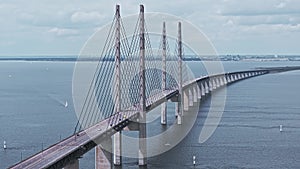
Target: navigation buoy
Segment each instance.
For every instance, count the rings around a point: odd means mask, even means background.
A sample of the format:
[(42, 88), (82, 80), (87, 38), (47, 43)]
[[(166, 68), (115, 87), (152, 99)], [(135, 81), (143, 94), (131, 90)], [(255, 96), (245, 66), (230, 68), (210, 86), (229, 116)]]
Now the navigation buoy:
[(279, 131), (282, 132), (283, 130), (283, 126), (281, 124), (279, 127)]
[(4, 141), (3, 144), (3, 148), (6, 149), (7, 148), (6, 141)]
[(195, 167), (196, 162), (195, 159), (196, 161), (196, 157), (194, 156), (193, 156), (193, 164)]

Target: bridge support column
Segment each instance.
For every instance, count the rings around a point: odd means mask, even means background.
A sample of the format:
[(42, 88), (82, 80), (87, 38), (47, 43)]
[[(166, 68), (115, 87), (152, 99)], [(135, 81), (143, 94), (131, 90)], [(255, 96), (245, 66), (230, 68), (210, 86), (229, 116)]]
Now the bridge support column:
[(161, 109), (161, 124), (165, 125), (167, 122), (167, 104), (165, 101), (163, 104), (162, 102)]
[(219, 87), (224, 85), (223, 78), (224, 77), (219, 77)]
[(207, 80), (205, 83), (205, 93), (208, 94), (209, 92), (209, 88), (210, 90), (209, 84), (208, 86), (209, 82)]
[(188, 88), (189, 98), (189, 104), (187, 105), (192, 106), (193, 106), (193, 95), (194, 95), (192, 87), (189, 89)]
[(183, 90), (183, 110), (186, 111), (188, 110), (189, 106), (189, 91), (187, 88), (184, 92)]
[(208, 84), (209, 88), (209, 92), (212, 92), (213, 90), (213, 84), (211, 78), (209, 81), (209, 86)]
[(138, 164), (141, 166), (147, 165), (147, 143), (146, 124), (146, 112), (142, 113), (140, 113), (139, 130), (139, 151), (138, 153), (139, 157)]
[(199, 84), (197, 84), (196, 88), (197, 86), (197, 91), (198, 99), (201, 99), (201, 94), (202, 96), (201, 90)]
[(198, 94), (197, 89), (197, 85), (193, 85), (193, 101), (196, 102), (198, 101)]
[(238, 79), (237, 80), (237, 75), (235, 74), (236, 75), (232, 75), (234, 76), (233, 81), (237, 81)]
[(223, 76), (223, 80), (224, 84), (222, 85), (226, 85), (227, 84), (227, 80), (225, 76)]
[[(177, 124), (181, 125), (182, 123), (182, 113), (183, 115), (182, 111), (183, 107), (183, 103), (180, 101), (177, 103), (176, 104), (175, 110), (176, 108), (175, 112), (176, 110)], [(182, 99), (182, 98), (183, 97), (179, 98)]]
[(222, 79), (218, 78), (216, 80), (216, 87), (219, 88), (221, 84), (221, 80)]
[(227, 77), (227, 83), (231, 83), (231, 75), (227, 75), (226, 79)]
[(122, 163), (122, 136), (121, 131), (120, 131), (116, 133), (112, 136), (113, 138), (113, 161), (114, 165), (121, 165)]
[(202, 82), (200, 86), (201, 94), (203, 96), (205, 96), (205, 88)]
[(212, 82), (212, 87), (214, 91), (217, 87), (217, 79), (213, 79)]
[(68, 165), (63, 168), (64, 169), (79, 169), (79, 160), (77, 159), (75, 160)]

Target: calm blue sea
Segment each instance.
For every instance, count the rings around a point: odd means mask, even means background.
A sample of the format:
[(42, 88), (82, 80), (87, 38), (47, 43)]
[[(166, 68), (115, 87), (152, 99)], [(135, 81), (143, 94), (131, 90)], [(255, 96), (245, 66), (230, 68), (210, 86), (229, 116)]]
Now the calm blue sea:
[[(300, 168), (300, 71), (282, 73), (266, 75), (245, 80), (234, 84), (227, 87), (226, 107), (221, 121), (217, 129), (210, 139), (202, 144), (198, 143), (198, 138), (210, 105), (209, 98), (201, 104), (200, 112), (197, 117), (197, 121), (188, 136), (179, 144), (171, 150), (159, 156), (148, 158), (148, 168), (179, 168), (194, 168), (191, 157), (196, 156), (196, 168), (272, 168)], [(1, 61), (0, 67), (0, 169), (6, 168), (31, 155), (72, 134), (76, 123), (76, 117), (72, 105), (72, 78), (74, 62), (39, 62), (17, 61)], [(225, 70), (230, 71), (245, 70), (263, 66), (285, 66), (300, 65), (300, 62), (223, 62)], [(92, 151), (80, 159), (80, 169), (94, 169), (94, 152)], [(196, 76), (204, 75), (204, 68), (197, 62), (188, 62), (191, 68)], [(124, 159), (124, 168), (138, 168), (136, 159)], [(4, 139), (7, 143), (8, 149), (3, 150), (2, 146)], [(283, 132), (279, 132), (279, 125), (283, 125)], [(174, 112), (174, 107), (169, 107), (169, 113)], [(70, 104), (67, 109), (64, 105), (66, 101)]]

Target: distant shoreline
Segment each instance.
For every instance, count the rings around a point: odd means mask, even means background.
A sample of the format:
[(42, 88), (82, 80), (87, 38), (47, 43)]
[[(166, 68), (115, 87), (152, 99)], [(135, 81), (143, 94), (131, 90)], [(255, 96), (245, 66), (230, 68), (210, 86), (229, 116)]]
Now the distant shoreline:
[[(213, 56), (214, 57), (205, 56), (200, 58), (196, 56), (188, 56), (182, 60), (186, 61), (245, 61), (243, 62), (252, 61), (262, 61), (266, 62), (271, 61), (300, 61), (300, 56), (295, 56), (277, 57), (273, 57), (267, 56), (269, 57), (259, 56), (221, 56), (217, 57)], [(78, 59), (77, 57), (50, 57), (52, 56), (46, 57), (33, 57), (27, 56), (29, 57), (0, 57), (0, 61), (59, 61), (66, 62), (87, 61), (99, 61), (99, 58), (92, 57), (88, 57), (84, 58), (82, 57)], [(114, 61), (114, 59), (110, 58), (102, 61)], [(153, 60), (160, 60), (160, 58), (156, 58)]]

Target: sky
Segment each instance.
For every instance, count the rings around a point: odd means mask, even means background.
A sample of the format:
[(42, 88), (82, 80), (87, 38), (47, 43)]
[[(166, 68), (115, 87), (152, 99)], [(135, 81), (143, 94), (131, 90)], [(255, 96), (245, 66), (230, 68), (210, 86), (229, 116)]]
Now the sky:
[(300, 53), (299, 41), (300, 37), (300, 0), (294, 0), (189, 0), (175, 0), (171, 1), (153, 0), (138, 1), (134, 0), (122, 1), (89, 0), (0, 0), (0, 56), (41, 55), (77, 55), (84, 44), (94, 32), (112, 20), (116, 3), (121, 5), (121, 16), (136, 14), (139, 10), (139, 4), (145, 4), (145, 12), (162, 12), (178, 16), (190, 22), (200, 29), (211, 41), (219, 54), (287, 54), (291, 55)]

